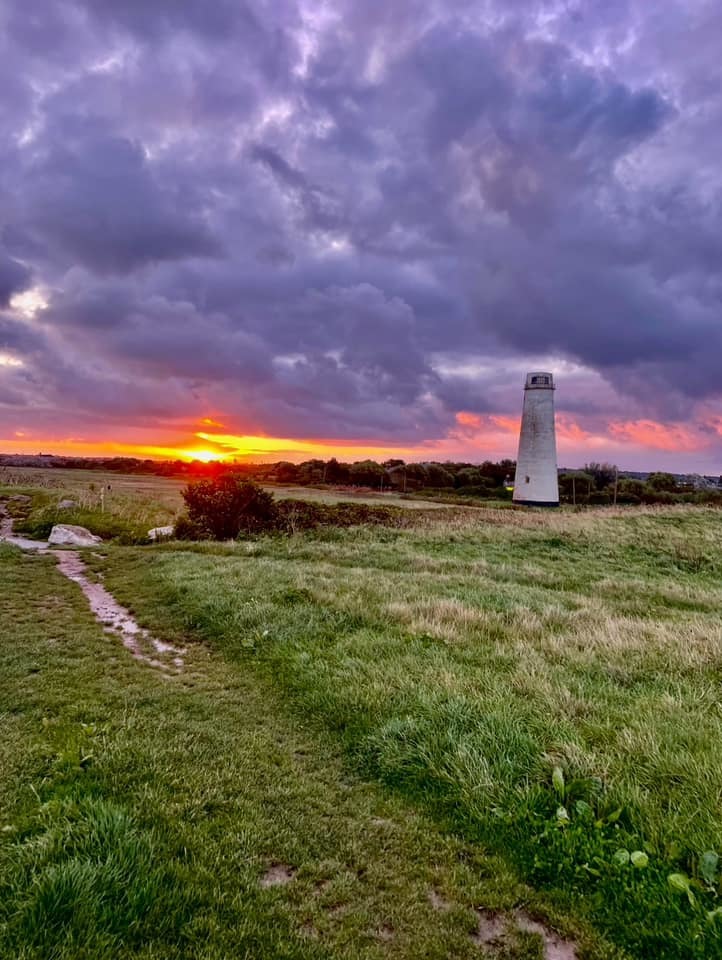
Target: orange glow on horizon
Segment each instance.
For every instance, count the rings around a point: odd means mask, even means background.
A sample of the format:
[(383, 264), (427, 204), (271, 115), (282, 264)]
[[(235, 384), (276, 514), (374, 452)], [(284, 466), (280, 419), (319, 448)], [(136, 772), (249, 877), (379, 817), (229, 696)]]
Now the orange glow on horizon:
[(416, 447), (405, 445), (388, 445), (350, 440), (285, 438), (251, 435), (213, 434), (198, 431), (196, 438), (207, 444), (217, 444), (217, 458), (222, 459), (230, 457), (266, 461), (340, 458), (381, 460), (413, 453), (431, 458), (438, 445), (434, 440)]
[[(459, 411), (446, 435), (413, 443), (385, 442), (381, 439), (291, 438), (228, 433), (211, 416), (195, 420), (196, 433), (187, 419), (161, 428), (129, 426), (127, 437), (120, 441), (89, 437), (37, 437), (22, 424), (10, 435), (0, 439), (0, 452), (8, 453), (96, 458), (128, 457), (137, 459), (200, 461), (204, 463), (229, 461), (268, 462), (286, 461), (297, 462), (314, 458), (353, 461), (371, 459), (381, 462), (395, 457), (409, 461), (444, 460), (481, 461), (515, 456), (520, 420), (518, 416)], [(666, 423), (650, 420), (618, 420), (588, 428), (572, 414), (563, 411), (557, 414), (557, 436), (560, 453), (568, 460), (573, 456), (581, 462), (587, 457), (614, 458), (624, 452), (660, 451), (664, 453), (690, 454), (710, 448), (716, 438), (722, 435), (722, 419), (716, 412), (704, 411), (695, 423)]]

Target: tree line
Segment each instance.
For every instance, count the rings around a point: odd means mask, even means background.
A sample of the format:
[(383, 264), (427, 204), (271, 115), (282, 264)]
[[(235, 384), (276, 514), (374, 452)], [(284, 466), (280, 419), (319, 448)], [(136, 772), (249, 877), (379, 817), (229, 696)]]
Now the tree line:
[(669, 472), (652, 472), (643, 479), (626, 476), (613, 463), (586, 463), (581, 470), (561, 472), (559, 478), (560, 502), (579, 505), (648, 504), (705, 503), (722, 504), (722, 476), (717, 488), (699, 489), (690, 483), (682, 481)]
[[(445, 496), (451, 498), (511, 499), (516, 464), (514, 460), (486, 461), (477, 464), (463, 461), (408, 463), (401, 459), (388, 459), (382, 462), (369, 459), (352, 462), (314, 458), (298, 463), (283, 461), (272, 463), (257, 463), (220, 461), (210, 462), (171, 460), (162, 461), (124, 457), (102, 458), (9, 456), (0, 456), (0, 473), (3, 466), (37, 466), (105, 471), (192, 479), (215, 478), (230, 472), (249, 480), (268, 484), (362, 488), (412, 495)], [(722, 476), (716, 488), (700, 489), (670, 473), (658, 472), (649, 474), (643, 479), (625, 475), (615, 464), (591, 462), (579, 470), (559, 471), (560, 502), (577, 505), (696, 503), (722, 503)]]

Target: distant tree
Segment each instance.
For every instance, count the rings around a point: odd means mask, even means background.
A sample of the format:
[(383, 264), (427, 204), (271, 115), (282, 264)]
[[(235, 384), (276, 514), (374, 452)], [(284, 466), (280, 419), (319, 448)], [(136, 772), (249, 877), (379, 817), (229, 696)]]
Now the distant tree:
[(407, 463), (405, 469), (405, 488), (410, 491), (415, 489), (419, 489), (427, 485), (427, 471), (424, 465), (419, 463)]
[(285, 461), (281, 461), (275, 465), (275, 472), (276, 480), (280, 483), (295, 483), (298, 481), (299, 469), (297, 465), (293, 463)]
[(583, 471), (569, 471), (559, 475), (559, 484), (560, 496), (563, 501), (580, 505), (588, 502), (594, 486), (594, 479), (591, 474)]
[(454, 479), (455, 486), (458, 488), (481, 485), (483, 478), (491, 483), (491, 477), (484, 477), (478, 467), (469, 466), (459, 469), (456, 473)]
[(661, 491), (673, 493), (678, 491), (678, 485), (676, 479), (672, 474), (664, 472), (655, 472), (650, 474), (647, 480), (647, 484), (655, 491)]
[(406, 464), (398, 464), (388, 467), (385, 461), (384, 466), (387, 471), (390, 486), (402, 492), (407, 492), (406, 471)]
[(646, 491), (646, 486), (643, 481), (631, 478), (623, 478), (619, 480), (618, 491), (618, 503), (629, 503), (634, 504), (642, 502)]
[(422, 463), (407, 463), (400, 467), (395, 467), (389, 471), (389, 476), (393, 485), (401, 490), (405, 493), (412, 490), (418, 490), (422, 487), (426, 487), (426, 469)]
[(324, 474), (325, 478), (325, 482), (333, 484), (348, 484), (350, 480), (350, 469), (347, 463), (341, 463), (335, 458), (331, 458), (325, 465), (325, 469)]
[(425, 463), (426, 471), (426, 485), (431, 488), (446, 488), (454, 486), (454, 477), (444, 466), (438, 463)]
[(616, 477), (619, 469), (614, 465), (606, 462), (602, 463), (592, 462), (584, 465), (584, 471), (592, 476), (595, 486), (598, 491), (602, 491), (608, 486), (614, 483)]
[(325, 468), (325, 461), (318, 459), (311, 460), (302, 462), (298, 467), (298, 475), (297, 482), (304, 485), (308, 484), (323, 483)]
[(507, 478), (513, 480), (516, 467), (515, 461), (508, 459), (504, 459), (498, 462), (485, 461), (478, 467), (482, 476), (490, 478), (493, 482), (493, 486), (503, 486)]
[(387, 472), (381, 465), (374, 461), (369, 460), (354, 462), (349, 468), (351, 484), (379, 488), (388, 484), (389, 480)]

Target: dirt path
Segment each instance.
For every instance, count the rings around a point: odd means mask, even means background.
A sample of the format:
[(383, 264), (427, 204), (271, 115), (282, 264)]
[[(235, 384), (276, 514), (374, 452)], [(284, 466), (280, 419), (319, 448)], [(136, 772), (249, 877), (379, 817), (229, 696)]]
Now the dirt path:
[(119, 638), (126, 649), (138, 660), (165, 673), (179, 673), (183, 667), (183, 650), (155, 638), (139, 625), (128, 610), (119, 603), (102, 584), (88, 579), (86, 566), (79, 552), (51, 549), (48, 542), (27, 539), (13, 535), (13, 519), (8, 515), (6, 505), (0, 501), (0, 540), (24, 550), (50, 553), (56, 558), (58, 571), (79, 586), (86, 598), (92, 612), (105, 631)]
[(13, 535), (13, 518), (8, 514), (6, 504), (0, 500), (0, 540), (11, 544), (25, 550), (48, 550), (49, 544), (43, 541), (36, 541)]
[(134, 657), (155, 668), (168, 672), (179, 672), (183, 667), (183, 650), (152, 637), (149, 632), (140, 626), (125, 607), (119, 604), (104, 586), (100, 583), (92, 581), (86, 576), (86, 565), (77, 551), (66, 551), (54, 550), (50, 552), (57, 558), (57, 570), (80, 587), (87, 599), (91, 610), (106, 631), (117, 636)]

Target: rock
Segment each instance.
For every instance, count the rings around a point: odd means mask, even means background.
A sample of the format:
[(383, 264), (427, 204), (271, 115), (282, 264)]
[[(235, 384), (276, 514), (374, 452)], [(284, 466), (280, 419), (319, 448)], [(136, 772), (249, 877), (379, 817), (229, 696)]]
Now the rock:
[(8, 502), (22, 503), (24, 504), (32, 502), (32, 497), (27, 495), (21, 495), (19, 494), (8, 497)]
[(95, 535), (82, 526), (66, 524), (55, 524), (52, 529), (48, 541), (52, 545), (67, 545), (80, 547), (89, 546), (93, 546), (102, 542), (102, 538)]
[(74, 500), (70, 499), (64, 499), (59, 501), (58, 505), (58, 509), (64, 510), (65, 509), (71, 509), (76, 508), (77, 504)]
[(154, 528), (148, 531), (148, 536), (151, 541), (155, 541), (170, 538), (174, 535), (174, 525), (169, 525)]

